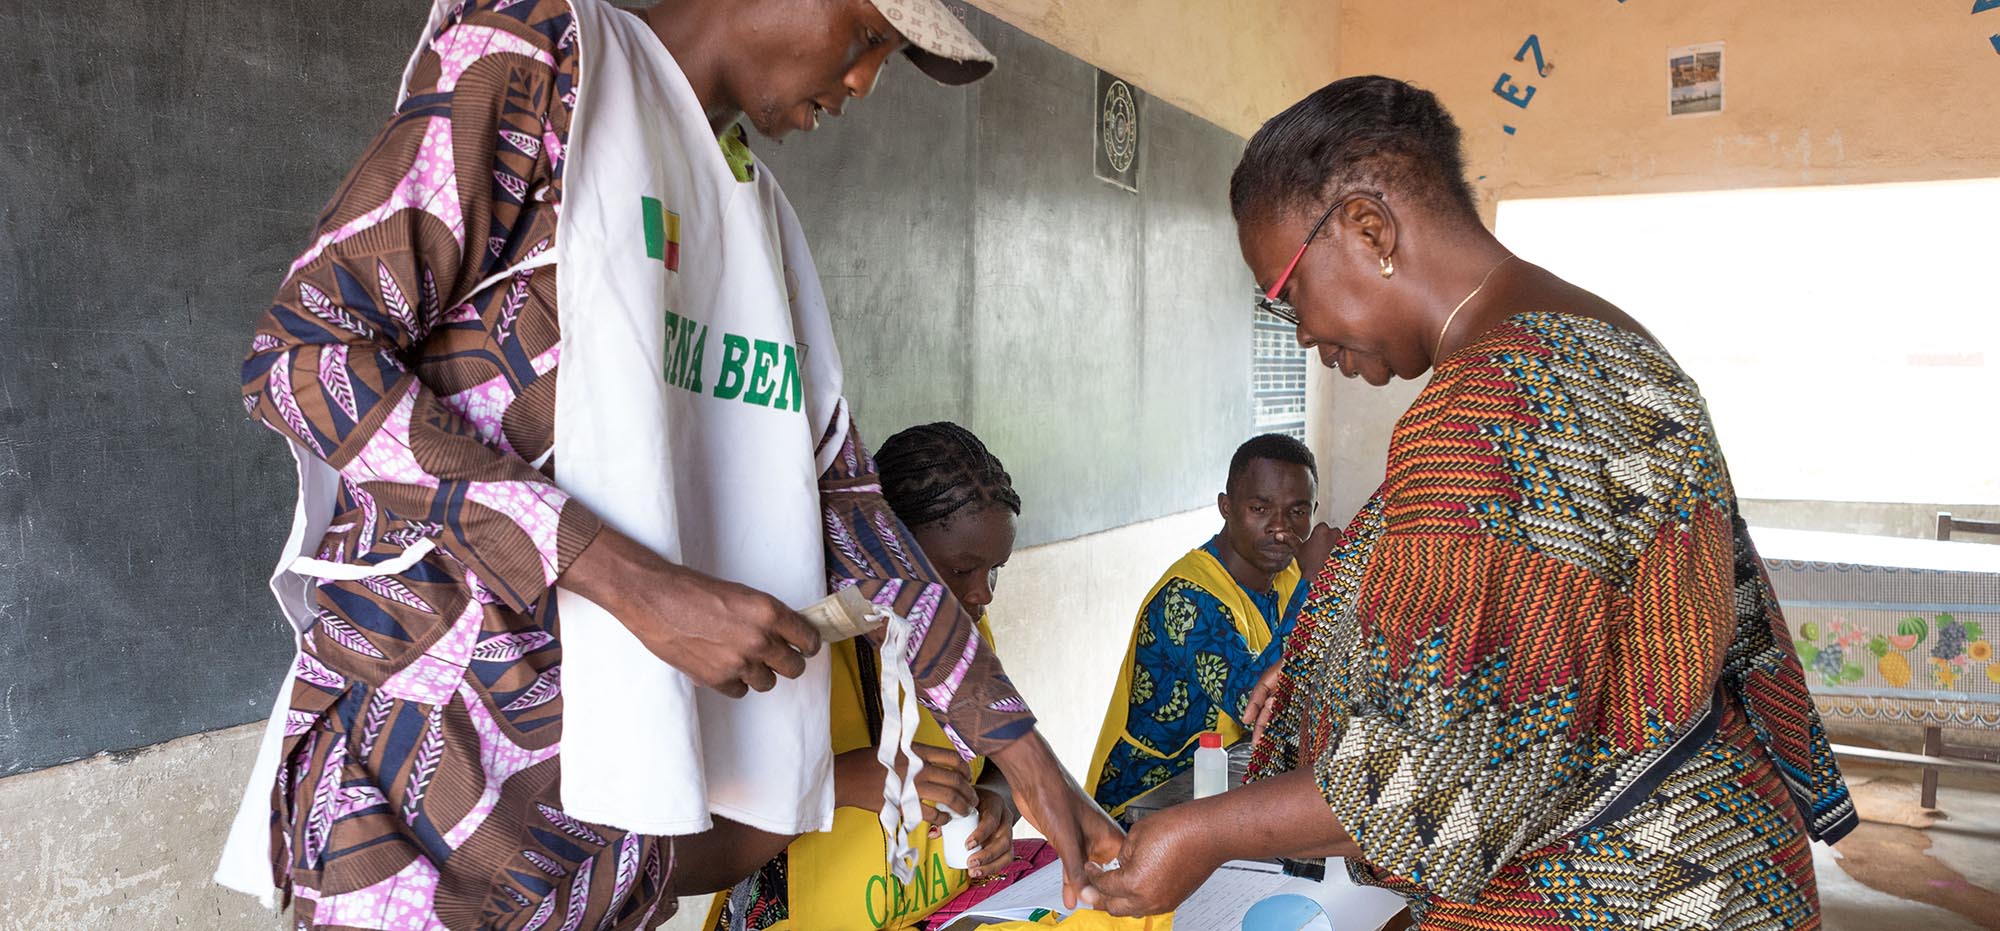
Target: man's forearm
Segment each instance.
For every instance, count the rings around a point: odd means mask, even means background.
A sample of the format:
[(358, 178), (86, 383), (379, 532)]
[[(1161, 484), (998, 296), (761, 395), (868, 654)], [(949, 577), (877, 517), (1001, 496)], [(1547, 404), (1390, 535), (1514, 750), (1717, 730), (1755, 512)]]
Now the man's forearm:
[(698, 834), (675, 837), (674, 871), (669, 879), (675, 896), (705, 895), (729, 889), (783, 851), (798, 835), (771, 834), (724, 818), (715, 818), (711, 830)]
[[(836, 585), (852, 584), (864, 597), (908, 620), (919, 634), (908, 655), (921, 702), (930, 709), (962, 757), (991, 753), (1032, 731), (1035, 719), (980, 636), (973, 616), (965, 611), (922, 554), (921, 547), (882, 497), (873, 461), (851, 428), (841, 451), (820, 481), (827, 536), (827, 573)], [(870, 646), (879, 646), (881, 633), (869, 634)]]
[(1007, 802), (1009, 807), (1015, 810), (1018, 818), (1018, 808), (1014, 804), (1012, 791), (1000, 766), (989, 758), (976, 784), (977, 788), (994, 794)]

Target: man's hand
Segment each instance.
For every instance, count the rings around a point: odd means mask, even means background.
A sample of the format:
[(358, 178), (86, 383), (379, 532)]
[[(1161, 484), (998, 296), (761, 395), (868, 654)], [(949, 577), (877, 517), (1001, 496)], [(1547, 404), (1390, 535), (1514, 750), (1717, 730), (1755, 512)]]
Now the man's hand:
[(820, 638), (807, 621), (771, 596), (739, 584), (718, 579), (672, 563), (615, 530), (605, 527), (573, 562), (558, 583), (598, 604), (624, 624), (652, 654), (701, 684), (733, 698), (772, 688), (779, 676), (793, 679), (805, 671), (805, 660), (819, 650)]
[(673, 866), (667, 879), (673, 896), (703, 895), (726, 890), (754, 872), (796, 839), (795, 835), (771, 834), (719, 816), (713, 818), (711, 830), (699, 834), (685, 835), (662, 840), (673, 845)]
[(1013, 826), (1019, 816), (1006, 794), (981, 786), (976, 788), (979, 799), (979, 822), (968, 841), (968, 847), (973, 851), (969, 858), (969, 871), (972, 879), (982, 879), (997, 875), (1013, 860)]
[(1105, 864), (1118, 857), (1125, 840), (1123, 831), (1094, 803), (1061, 766), (1039, 731), (1033, 731), (989, 757), (1005, 771), (1017, 808), (1055, 848), (1062, 861), (1064, 906), (1073, 910), (1086, 886), (1085, 864), (1092, 862)]
[(1266, 728), (1276, 711), (1272, 698), (1283, 675), (1283, 662), (1281, 660), (1272, 664), (1259, 678), (1245, 704), (1244, 722), (1252, 728), (1251, 746), (1255, 748), (1262, 739)]

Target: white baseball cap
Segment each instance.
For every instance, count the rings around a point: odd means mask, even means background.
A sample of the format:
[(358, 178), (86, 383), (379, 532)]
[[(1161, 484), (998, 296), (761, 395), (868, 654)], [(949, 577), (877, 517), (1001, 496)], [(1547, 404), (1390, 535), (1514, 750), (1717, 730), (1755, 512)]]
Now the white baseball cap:
[(870, 0), (909, 43), (905, 53), (919, 70), (941, 84), (960, 85), (979, 80), (994, 70), (996, 59), (943, 0)]

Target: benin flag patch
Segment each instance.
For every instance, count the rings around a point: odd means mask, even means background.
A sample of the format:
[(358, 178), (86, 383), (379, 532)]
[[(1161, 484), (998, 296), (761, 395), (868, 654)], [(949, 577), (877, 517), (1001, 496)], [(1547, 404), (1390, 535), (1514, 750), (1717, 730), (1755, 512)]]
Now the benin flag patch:
[(663, 262), (668, 270), (678, 271), (680, 242), (680, 219), (679, 214), (666, 210), (661, 200), (648, 196), (642, 196), (642, 214), (646, 251), (649, 258)]

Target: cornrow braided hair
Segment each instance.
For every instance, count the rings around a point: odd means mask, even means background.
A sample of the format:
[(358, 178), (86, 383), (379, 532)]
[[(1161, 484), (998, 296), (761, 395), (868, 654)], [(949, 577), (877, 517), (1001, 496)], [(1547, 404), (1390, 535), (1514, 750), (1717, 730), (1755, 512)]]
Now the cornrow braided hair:
[(937, 422), (908, 428), (888, 438), (876, 452), (875, 459), (886, 502), (906, 526), (913, 528), (939, 521), (967, 508), (1002, 505), (1018, 516), (1022, 502), (1002, 464), (973, 433), (952, 422)]

